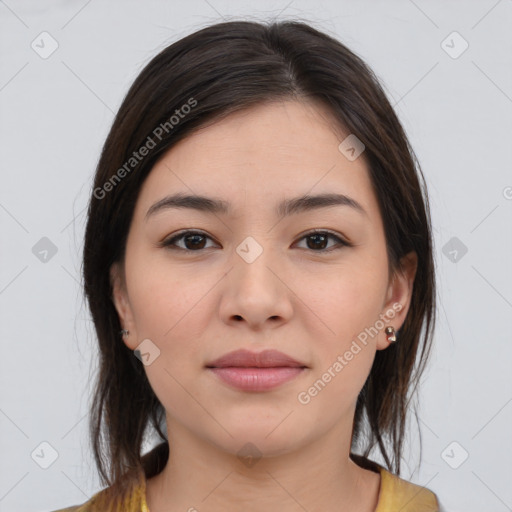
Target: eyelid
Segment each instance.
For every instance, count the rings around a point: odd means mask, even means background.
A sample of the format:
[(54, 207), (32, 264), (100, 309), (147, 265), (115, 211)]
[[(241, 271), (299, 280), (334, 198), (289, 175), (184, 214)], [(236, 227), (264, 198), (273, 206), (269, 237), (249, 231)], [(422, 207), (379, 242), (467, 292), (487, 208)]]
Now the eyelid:
[[(341, 245), (352, 247), (354, 245), (346, 239), (347, 238), (340, 234), (334, 231), (328, 229), (322, 228), (314, 228), (303, 233), (299, 235), (299, 241), (309, 236), (317, 234), (326, 234), (337, 240)], [(326, 252), (330, 250), (324, 250), (322, 251), (311, 251), (314, 252)]]

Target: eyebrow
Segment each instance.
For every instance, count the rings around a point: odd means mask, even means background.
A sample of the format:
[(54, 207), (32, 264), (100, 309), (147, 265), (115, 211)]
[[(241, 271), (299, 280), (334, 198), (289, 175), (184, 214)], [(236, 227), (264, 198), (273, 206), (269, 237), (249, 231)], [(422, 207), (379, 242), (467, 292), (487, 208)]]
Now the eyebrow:
[[(278, 204), (276, 211), (277, 218), (282, 218), (291, 215), (320, 208), (335, 206), (347, 206), (364, 215), (369, 216), (361, 204), (352, 198), (343, 194), (328, 193), (313, 196), (307, 195), (285, 200)], [(207, 197), (199, 195), (191, 195), (180, 193), (176, 194), (167, 196), (152, 205), (147, 212), (145, 218), (146, 220), (157, 213), (167, 209), (180, 208), (187, 208), (214, 214), (230, 214), (230, 203), (220, 199)]]

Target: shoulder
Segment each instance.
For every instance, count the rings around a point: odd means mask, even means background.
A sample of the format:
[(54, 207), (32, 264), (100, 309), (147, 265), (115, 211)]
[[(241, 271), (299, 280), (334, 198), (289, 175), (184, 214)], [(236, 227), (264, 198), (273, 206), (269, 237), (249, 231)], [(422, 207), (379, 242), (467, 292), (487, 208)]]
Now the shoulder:
[(351, 453), (350, 456), (355, 463), (364, 468), (380, 473), (381, 479), (377, 507), (374, 512), (441, 512), (437, 497), (433, 492), (426, 488), (405, 480), (392, 473), (380, 464), (364, 456)]
[[(87, 501), (81, 504), (72, 506), (65, 508), (56, 510), (51, 512), (96, 512), (101, 510), (100, 506), (105, 506), (107, 496), (111, 488), (107, 488), (99, 492), (94, 495)], [(110, 510), (110, 508), (106, 508), (105, 511)]]
[(112, 512), (116, 511), (129, 512), (149, 512), (146, 501), (146, 479), (151, 477), (160, 472), (164, 467), (168, 457), (169, 451), (169, 447), (167, 442), (163, 442), (155, 447), (141, 458), (142, 465), (126, 472), (124, 476), (117, 483), (98, 492), (90, 498), (87, 502), (62, 509), (56, 510), (51, 512)]
[(81, 504), (53, 511), (54, 512), (111, 512), (121, 510), (124, 512), (136, 512), (145, 511), (145, 482), (143, 473), (139, 471), (135, 474), (131, 473), (127, 474), (117, 484), (107, 487), (93, 495), (89, 500)]
[(431, 490), (403, 479), (380, 467), (381, 481), (381, 489), (377, 508), (375, 512), (392, 512), (399, 510), (402, 512), (439, 512), (439, 503), (435, 494)]

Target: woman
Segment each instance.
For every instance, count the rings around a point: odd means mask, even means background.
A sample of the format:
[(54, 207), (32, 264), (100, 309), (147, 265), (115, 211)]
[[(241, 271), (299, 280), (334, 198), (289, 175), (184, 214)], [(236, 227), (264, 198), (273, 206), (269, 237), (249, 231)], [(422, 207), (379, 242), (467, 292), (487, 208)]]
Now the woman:
[[(302, 23), (227, 22), (207, 27), (167, 47), (144, 68), (125, 97), (104, 146), (95, 177), (89, 208), (84, 250), (85, 291), (99, 340), (100, 366), (91, 414), (91, 440), (104, 489), (82, 505), (64, 509), (82, 511), (161, 511), (280, 510), (340, 510), (357, 512), (436, 511), (439, 507), (435, 493), (400, 478), (400, 461), (409, 403), (429, 355), (435, 320), (435, 282), (428, 198), (423, 176), (398, 119), (370, 68), (340, 42)], [(147, 435), (157, 432), (162, 442), (142, 457), (141, 446)], [(368, 458), (371, 449), (380, 450), (385, 466)]]

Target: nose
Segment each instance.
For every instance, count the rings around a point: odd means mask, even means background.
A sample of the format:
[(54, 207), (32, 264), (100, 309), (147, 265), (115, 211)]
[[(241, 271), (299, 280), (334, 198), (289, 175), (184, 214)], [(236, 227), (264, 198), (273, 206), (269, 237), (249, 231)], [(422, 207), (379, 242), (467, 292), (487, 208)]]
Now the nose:
[(231, 259), (232, 266), (223, 283), (223, 290), (220, 311), (223, 320), (227, 323), (239, 323), (245, 321), (250, 328), (256, 330), (263, 329), (265, 325), (276, 327), (290, 320), (293, 313), (293, 304), (290, 278), (283, 264), (270, 248), (257, 247), (255, 239), (242, 242)]

